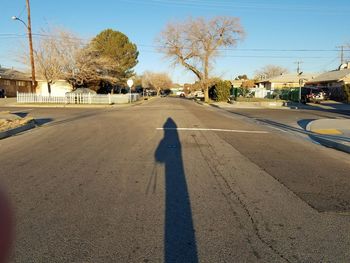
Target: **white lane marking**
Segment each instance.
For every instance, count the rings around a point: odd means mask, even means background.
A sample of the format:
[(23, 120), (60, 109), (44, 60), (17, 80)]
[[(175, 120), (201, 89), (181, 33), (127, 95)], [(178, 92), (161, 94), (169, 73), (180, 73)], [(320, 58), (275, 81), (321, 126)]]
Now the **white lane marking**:
[(187, 131), (215, 131), (226, 132), (243, 133), (247, 133), (262, 134), (266, 134), (270, 132), (264, 131), (257, 131), (239, 130), (221, 129), (203, 128), (168, 128), (164, 127), (166, 128), (156, 128), (156, 130), (170, 130)]

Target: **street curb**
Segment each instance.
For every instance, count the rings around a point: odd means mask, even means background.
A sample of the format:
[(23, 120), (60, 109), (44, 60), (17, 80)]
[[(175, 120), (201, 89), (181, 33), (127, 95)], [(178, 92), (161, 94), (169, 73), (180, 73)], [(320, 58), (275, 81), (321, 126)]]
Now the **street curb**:
[(196, 103), (203, 106), (213, 106), (209, 103), (206, 103), (202, 101), (193, 99), (189, 99)]
[(315, 141), (316, 141), (322, 145), (327, 147), (336, 149), (340, 151), (347, 152), (345, 153), (350, 153), (350, 143), (348, 146), (347, 144), (338, 142), (335, 140), (328, 139), (324, 137), (316, 135), (312, 134), (314, 135), (310, 135), (311, 139), (312, 139)]
[(25, 131), (31, 129), (35, 127), (35, 125), (34, 121), (32, 121), (22, 126), (12, 129), (0, 132), (0, 139), (3, 139), (14, 135)]
[[(315, 128), (314, 126), (318, 125), (320, 129), (321, 128), (326, 129), (328, 125), (335, 129), (342, 129), (344, 125), (341, 121), (341, 125), (336, 122), (340, 120), (336, 120), (330, 119), (332, 120), (324, 119), (320, 119), (312, 121), (306, 125), (306, 130), (313, 133), (313, 134), (309, 136), (315, 141), (326, 147), (332, 148), (348, 153), (350, 153), (350, 138), (348, 142), (345, 138), (345, 140), (339, 140), (336, 138), (330, 138), (329, 139), (327, 135), (321, 135), (314, 133)], [(326, 125), (324, 123), (325, 121), (330, 122), (330, 123)], [(347, 122), (349, 120), (343, 120)]]
[(335, 129), (339, 129), (341, 130), (345, 128), (345, 129), (349, 129), (350, 127), (350, 120), (346, 119), (316, 119), (318, 120), (314, 120), (308, 123), (306, 127), (306, 130), (311, 131), (316, 130), (315, 126), (319, 127), (317, 129), (326, 129), (330, 127), (334, 128)]

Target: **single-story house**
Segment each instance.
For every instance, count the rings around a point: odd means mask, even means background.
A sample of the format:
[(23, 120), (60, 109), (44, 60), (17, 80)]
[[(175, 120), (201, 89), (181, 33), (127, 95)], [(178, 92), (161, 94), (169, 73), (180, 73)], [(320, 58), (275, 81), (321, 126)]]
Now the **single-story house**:
[[(70, 92), (73, 90), (73, 86), (68, 82), (65, 80), (57, 80), (50, 84), (51, 90), (51, 96), (66, 96), (64, 95), (68, 92)], [(36, 90), (36, 94), (41, 94), (39, 95), (47, 96), (49, 95), (48, 86), (47, 82), (42, 80), (38, 80)]]
[(313, 79), (306, 82), (306, 86), (316, 87), (326, 89), (331, 99), (343, 101), (346, 98), (344, 86), (346, 85), (350, 85), (350, 62), (346, 63), (348, 64), (344, 64), (339, 67), (338, 70), (335, 70), (323, 73), (319, 75)]
[(243, 79), (233, 79), (235, 80), (231, 80), (232, 87), (235, 88), (241, 88), (244, 81)]
[(16, 97), (17, 92), (31, 92), (32, 90), (32, 81), (30, 76), (29, 75), (16, 70), (5, 68), (0, 67), (0, 88), (1, 92), (3, 89), (5, 97)]
[(268, 90), (280, 89), (287, 88), (294, 88), (302, 86), (308, 81), (313, 79), (314, 78), (316, 74), (305, 74), (301, 73), (303, 74), (281, 74), (281, 75), (266, 79), (261, 80), (256, 82), (258, 88), (262, 87)]
[(287, 74), (282, 74), (278, 76), (272, 77), (267, 79), (263, 79), (256, 82), (255, 95), (257, 97), (265, 97), (274, 92), (274, 90), (286, 89), (302, 87), (304, 86), (306, 82), (312, 80), (315, 76), (317, 74), (310, 74), (299, 73), (301, 74), (293, 73), (289, 73)]

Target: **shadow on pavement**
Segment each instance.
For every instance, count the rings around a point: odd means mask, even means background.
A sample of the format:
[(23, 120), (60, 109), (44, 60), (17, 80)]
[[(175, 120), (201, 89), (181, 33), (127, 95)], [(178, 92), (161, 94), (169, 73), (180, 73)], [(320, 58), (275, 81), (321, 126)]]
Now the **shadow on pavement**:
[[(348, 104), (341, 103), (325, 102), (321, 102), (321, 104), (311, 104), (313, 103), (303, 104), (296, 103), (292, 102), (294, 103), (289, 103), (288, 102), (287, 107), (291, 108), (298, 107), (298, 109), (304, 110), (317, 111), (323, 113), (331, 113), (340, 114), (344, 118), (350, 119), (350, 105)], [(324, 117), (328, 118), (332, 118), (329, 116), (324, 116)], [(318, 115), (322, 117), (324, 115)]]
[(40, 126), (45, 125), (45, 124), (53, 121), (53, 119), (51, 118), (38, 118), (40, 119), (35, 119), (35, 121), (36, 125)]
[(14, 242), (13, 231), (14, 233), (13, 217), (12, 213), (13, 211), (8, 198), (6, 194), (0, 189), (0, 262), (3, 263), (9, 262), (8, 260), (10, 256), (11, 252), (11, 249)]
[(12, 114), (16, 115), (22, 118), (25, 118), (28, 114), (28, 112), (12, 112)]
[(157, 148), (155, 154), (155, 161), (165, 164), (165, 189), (166, 193), (165, 210), (164, 259), (164, 263), (177, 262), (198, 262), (197, 247), (193, 223), (190, 199), (184, 170), (180, 143), (176, 124), (172, 118), (168, 118), (164, 125), (164, 136)]
[(298, 125), (305, 130), (306, 130), (307, 125), (311, 122), (315, 120), (316, 119), (305, 119), (297, 121)]

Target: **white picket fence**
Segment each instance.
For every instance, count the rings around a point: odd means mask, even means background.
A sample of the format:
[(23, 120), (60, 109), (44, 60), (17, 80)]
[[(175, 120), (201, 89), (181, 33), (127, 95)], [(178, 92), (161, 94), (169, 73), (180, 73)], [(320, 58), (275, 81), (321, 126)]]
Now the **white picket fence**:
[(63, 96), (56, 96), (42, 95), (34, 93), (21, 93), (17, 92), (17, 103), (27, 103), (60, 104), (120, 104), (134, 102), (139, 100), (141, 96), (137, 93), (127, 94), (94, 94), (90, 93), (86, 94), (78, 94), (70, 93)]

